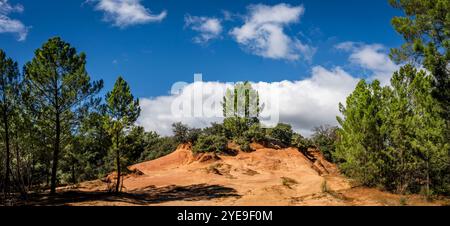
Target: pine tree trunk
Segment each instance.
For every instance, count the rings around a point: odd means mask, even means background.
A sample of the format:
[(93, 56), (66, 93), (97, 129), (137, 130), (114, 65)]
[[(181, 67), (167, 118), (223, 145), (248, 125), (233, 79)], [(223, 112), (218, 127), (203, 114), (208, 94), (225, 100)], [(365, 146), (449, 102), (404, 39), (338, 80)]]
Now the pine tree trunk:
[(429, 167), (429, 162), (428, 162), (429, 160), (427, 159), (427, 165), (426, 180), (427, 181), (426, 184), (426, 188), (427, 192), (426, 190), (427, 193), (426, 196), (428, 200), (430, 197), (430, 182)]
[(121, 173), (120, 158), (119, 141), (119, 135), (117, 132), (116, 137), (116, 155), (117, 173), (116, 191), (117, 194), (119, 191), (119, 190), (121, 179), (120, 181)]
[[(20, 154), (19, 145), (17, 144), (15, 145), (16, 157), (16, 162), (17, 180), (17, 184), (20, 191), (23, 195), (25, 193), (23, 177), (22, 176), (21, 169), (21, 165)], [(18, 140), (17, 135), (16, 133), (16, 140)]]
[(5, 156), (5, 165), (6, 169), (5, 174), (4, 192), (5, 196), (10, 192), (10, 188), (9, 184), (10, 180), (10, 149), (9, 130), (9, 126), (7, 113), (5, 108), (3, 114), (4, 125), (5, 133), (5, 139), (6, 151)]
[(75, 175), (75, 162), (73, 162), (72, 165), (71, 169), (72, 179), (72, 183), (74, 184), (78, 183), (77, 182)]
[(56, 192), (56, 182), (57, 170), (58, 160), (60, 149), (60, 124), (60, 116), (58, 112), (56, 115), (56, 136), (54, 145), (53, 160), (52, 166), (51, 181), (51, 187), (50, 194), (55, 194)]

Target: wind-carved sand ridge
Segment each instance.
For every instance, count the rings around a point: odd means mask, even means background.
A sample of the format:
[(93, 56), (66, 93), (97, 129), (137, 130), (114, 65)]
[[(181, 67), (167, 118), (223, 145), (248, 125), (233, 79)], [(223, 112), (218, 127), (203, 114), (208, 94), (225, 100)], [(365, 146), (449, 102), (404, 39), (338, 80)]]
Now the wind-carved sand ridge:
[(251, 144), (253, 151), (248, 153), (239, 151), (234, 144), (229, 144), (230, 154), (194, 154), (189, 143), (179, 146), (174, 152), (161, 158), (133, 165), (128, 167), (133, 173), (123, 176), (122, 194), (115, 194), (107, 192), (109, 188), (114, 187), (116, 174), (112, 174), (102, 180), (84, 182), (74, 187), (67, 187), (59, 188), (59, 195), (55, 197), (41, 197), (34, 203), (40, 205), (223, 205), (260, 206), (291, 205), (446, 205), (449, 201), (442, 200), (428, 202), (418, 195), (403, 196), (381, 191), (377, 189), (353, 186), (351, 181), (340, 174), (336, 166), (325, 159), (319, 150), (309, 149), (302, 152), (295, 148), (283, 148), (275, 149), (265, 147), (259, 144)]

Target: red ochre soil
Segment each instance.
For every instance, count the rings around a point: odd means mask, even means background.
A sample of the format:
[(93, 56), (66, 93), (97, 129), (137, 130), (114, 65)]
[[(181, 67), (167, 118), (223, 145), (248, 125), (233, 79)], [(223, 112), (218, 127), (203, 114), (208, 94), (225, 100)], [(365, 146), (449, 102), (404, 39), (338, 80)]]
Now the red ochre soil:
[(326, 160), (320, 152), (312, 148), (303, 153), (295, 148), (273, 149), (257, 144), (250, 145), (254, 151), (248, 153), (237, 150), (235, 155), (193, 154), (190, 144), (181, 145), (172, 153), (158, 159), (137, 164), (128, 167), (133, 173), (123, 176), (122, 194), (115, 194), (107, 192), (109, 188), (115, 188), (116, 174), (111, 174), (105, 179), (80, 183), (76, 186), (58, 188), (59, 195), (55, 197), (48, 197), (42, 196), (27, 204), (36, 205), (135, 205), (177, 205), (196, 206), (207, 205), (230, 206), (276, 206), (299, 205), (315, 206), (368, 205), (449, 205), (449, 200), (441, 199), (430, 202), (418, 195), (398, 195), (371, 188), (356, 186), (351, 181), (340, 174), (336, 166)]

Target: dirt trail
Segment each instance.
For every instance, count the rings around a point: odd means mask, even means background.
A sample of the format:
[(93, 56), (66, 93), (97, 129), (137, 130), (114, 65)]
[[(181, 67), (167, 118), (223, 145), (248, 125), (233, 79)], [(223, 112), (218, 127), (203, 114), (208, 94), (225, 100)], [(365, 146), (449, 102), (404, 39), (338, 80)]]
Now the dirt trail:
[[(297, 148), (289, 148), (276, 150), (252, 143), (253, 152), (247, 153), (238, 151), (235, 156), (208, 154), (193, 154), (190, 145), (182, 145), (173, 153), (155, 160), (132, 165), (129, 169), (138, 173), (124, 176), (123, 189), (130, 196), (124, 197), (117, 197), (98, 200), (94, 197), (71, 203), (63, 203), (71, 205), (245, 205), (336, 205), (389, 205), (412, 204), (418, 205), (439, 204), (443, 203), (427, 203), (418, 196), (410, 196), (406, 198), (373, 189), (363, 188), (352, 188), (349, 180), (339, 174), (337, 167), (325, 159), (320, 152), (314, 149), (310, 149), (303, 154)], [(106, 190), (109, 185), (99, 180), (80, 184), (76, 189), (77, 192), (100, 192)]]

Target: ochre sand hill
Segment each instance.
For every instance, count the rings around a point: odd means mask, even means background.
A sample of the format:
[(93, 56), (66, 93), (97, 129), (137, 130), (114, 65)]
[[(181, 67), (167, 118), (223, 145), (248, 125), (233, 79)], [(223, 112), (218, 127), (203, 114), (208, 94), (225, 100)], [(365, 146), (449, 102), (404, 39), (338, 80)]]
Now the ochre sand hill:
[(173, 153), (155, 160), (133, 165), (128, 168), (135, 173), (124, 176), (122, 189), (124, 193), (120, 195), (114, 195), (105, 191), (114, 186), (116, 175), (112, 174), (105, 179), (81, 183), (76, 187), (69, 187), (59, 188), (62, 197), (43, 200), (39, 203), (70, 205), (242, 205), (270, 206), (277, 205), (436, 205), (449, 204), (446, 200), (428, 202), (418, 195), (401, 196), (369, 188), (352, 186), (351, 181), (339, 174), (337, 167), (333, 164), (325, 160), (321, 153), (313, 148), (304, 153), (295, 148), (275, 149), (267, 148), (257, 144), (251, 144), (254, 151), (249, 153), (238, 151), (233, 155), (193, 154), (191, 150), (191, 145), (181, 145)]

